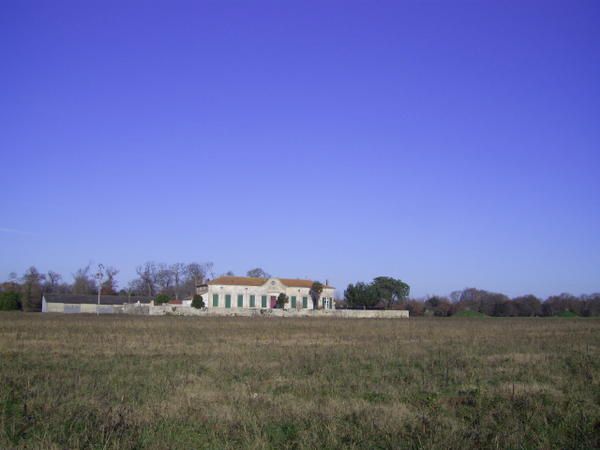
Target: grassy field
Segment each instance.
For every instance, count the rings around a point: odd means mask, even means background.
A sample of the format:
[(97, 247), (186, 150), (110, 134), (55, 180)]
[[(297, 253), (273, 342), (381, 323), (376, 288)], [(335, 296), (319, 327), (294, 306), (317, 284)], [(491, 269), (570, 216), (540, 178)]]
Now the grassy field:
[(0, 313), (0, 448), (435, 448), (598, 448), (600, 444), (600, 319), (494, 319), (488, 318), (384, 320), (71, 316), (13, 313)]

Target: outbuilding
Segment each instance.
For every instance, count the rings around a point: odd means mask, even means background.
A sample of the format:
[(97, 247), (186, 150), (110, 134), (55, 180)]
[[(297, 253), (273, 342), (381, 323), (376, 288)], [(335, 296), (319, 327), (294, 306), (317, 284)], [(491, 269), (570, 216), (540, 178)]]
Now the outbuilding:
[(42, 298), (42, 312), (69, 313), (82, 313), (107, 314), (122, 313), (125, 305), (149, 305), (151, 301), (150, 297), (132, 296), (123, 296), (101, 295), (99, 300), (97, 295), (82, 295), (60, 294), (44, 294)]

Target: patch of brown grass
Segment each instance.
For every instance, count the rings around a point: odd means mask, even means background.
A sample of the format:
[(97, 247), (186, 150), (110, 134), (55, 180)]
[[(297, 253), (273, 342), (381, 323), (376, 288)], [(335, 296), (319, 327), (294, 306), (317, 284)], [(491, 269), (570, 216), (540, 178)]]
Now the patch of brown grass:
[(600, 320), (564, 319), (444, 319), (376, 320), (160, 317), (11, 314), (0, 314), (0, 448), (283, 448), (546, 447), (591, 448), (599, 445), (600, 403), (599, 372)]

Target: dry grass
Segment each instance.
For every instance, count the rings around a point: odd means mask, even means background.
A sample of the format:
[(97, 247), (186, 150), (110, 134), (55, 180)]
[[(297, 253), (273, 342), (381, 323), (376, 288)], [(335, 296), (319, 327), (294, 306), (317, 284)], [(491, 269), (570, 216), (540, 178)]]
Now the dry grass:
[(431, 319), (381, 320), (79, 316), (3, 313), (0, 317), (0, 448), (246, 448), (592, 448), (600, 446), (600, 319)]

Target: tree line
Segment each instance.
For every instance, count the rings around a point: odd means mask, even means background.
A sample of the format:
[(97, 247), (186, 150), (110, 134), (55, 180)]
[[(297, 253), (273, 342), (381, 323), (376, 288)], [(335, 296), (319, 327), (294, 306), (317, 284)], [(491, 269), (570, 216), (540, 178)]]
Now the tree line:
[(22, 309), (26, 311), (33, 311), (41, 309), (41, 299), (43, 294), (63, 294), (86, 295), (97, 294), (99, 289), (102, 295), (142, 296), (154, 297), (160, 294), (176, 299), (194, 296), (196, 285), (205, 282), (208, 277), (214, 277), (212, 263), (177, 263), (169, 264), (150, 261), (136, 267), (137, 277), (130, 281), (124, 286), (120, 288), (116, 277), (120, 271), (114, 267), (100, 264), (96, 267), (88, 265), (78, 269), (71, 275), (71, 282), (67, 281), (60, 273), (51, 270), (43, 274), (34, 265), (28, 269), (20, 276), (15, 273), (11, 273), (8, 280), (0, 284), (0, 309)]
[(576, 296), (566, 293), (555, 295), (542, 299), (530, 294), (511, 298), (504, 294), (473, 288), (455, 291), (448, 296), (434, 296), (424, 299), (409, 299), (410, 286), (400, 280), (388, 277), (377, 277), (370, 283), (361, 282), (349, 284), (344, 293), (344, 299), (337, 303), (337, 308), (362, 309), (407, 309), (413, 317), (426, 315), (442, 317), (455, 316), (469, 316), (482, 315), (500, 317), (567, 316), (600, 316), (600, 293)]
[[(100, 289), (100, 295), (142, 296), (158, 299), (159, 303), (175, 299), (191, 298), (195, 295), (195, 286), (215, 277), (213, 262), (200, 263), (196, 262), (184, 263), (179, 262), (170, 264), (149, 261), (136, 267), (136, 277), (120, 288), (117, 278), (119, 270), (114, 267), (101, 264), (94, 267), (89, 264), (78, 269), (72, 274), (70, 282), (59, 273), (51, 270), (43, 274), (33, 265), (21, 275), (11, 273), (7, 281), (0, 283), (0, 310), (22, 309), (26, 311), (36, 311), (41, 309), (42, 294), (51, 294), (96, 295)], [(269, 278), (270, 274), (258, 267), (247, 271), (246, 276), (264, 278)], [(233, 271), (228, 271), (222, 275), (234, 276)]]
[[(413, 317), (425, 315), (443, 317), (451, 316), (480, 315), (503, 317), (524, 316), (600, 316), (600, 293), (576, 296), (565, 293), (542, 299), (530, 294), (511, 298), (504, 294), (473, 288), (455, 291), (448, 296), (434, 296), (423, 299), (410, 299), (410, 286), (402, 280), (380, 275), (369, 282), (358, 282), (347, 286), (342, 300), (336, 300), (336, 308), (363, 309), (407, 309)], [(70, 275), (72, 279), (69, 283), (62, 275), (52, 270), (42, 273), (32, 266), (20, 276), (11, 272), (8, 280), (0, 284), (0, 310), (19, 309), (34, 311), (41, 309), (41, 298), (44, 293), (57, 294), (94, 295), (100, 290), (101, 295), (141, 296), (166, 299), (193, 298), (196, 285), (215, 277), (213, 263), (178, 263), (168, 264), (149, 261), (136, 267), (137, 276), (123, 287), (119, 287), (117, 277), (119, 270), (112, 266), (99, 265), (94, 269), (90, 264), (80, 268)], [(271, 276), (260, 267), (247, 271), (246, 276), (267, 278)], [(319, 299), (320, 291), (312, 286), (311, 297)], [(228, 271), (224, 275), (234, 276), (234, 272)], [(286, 299), (280, 299), (284, 305)]]

